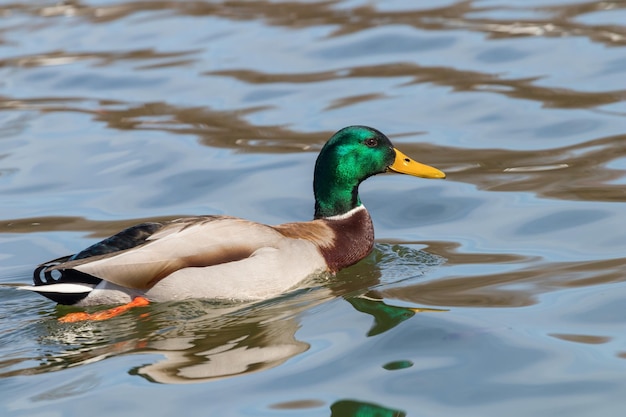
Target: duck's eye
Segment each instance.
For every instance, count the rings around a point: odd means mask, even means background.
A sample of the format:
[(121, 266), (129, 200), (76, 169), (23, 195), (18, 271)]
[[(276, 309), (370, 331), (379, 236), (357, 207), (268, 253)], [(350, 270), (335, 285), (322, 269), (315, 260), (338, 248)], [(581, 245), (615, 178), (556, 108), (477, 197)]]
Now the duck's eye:
[(372, 138), (369, 138), (364, 141), (365, 145), (371, 148), (375, 147), (378, 145), (378, 141), (376, 138), (370, 137)]

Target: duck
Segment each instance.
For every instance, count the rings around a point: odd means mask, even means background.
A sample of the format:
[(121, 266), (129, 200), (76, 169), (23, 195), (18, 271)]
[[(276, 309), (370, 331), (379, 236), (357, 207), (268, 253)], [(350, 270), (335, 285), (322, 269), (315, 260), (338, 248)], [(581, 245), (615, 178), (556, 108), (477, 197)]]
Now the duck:
[(196, 298), (227, 301), (252, 301), (269, 299), (290, 291), (309, 278), (321, 274), (333, 274), (360, 261), (372, 251), (374, 243), (374, 227), (369, 213), (361, 201), (358, 190), (362, 181), (377, 174), (389, 172), (442, 180), (447, 175), (438, 169), (415, 161), (394, 147), (388, 137), (378, 130), (367, 126), (356, 125), (343, 128), (335, 133), (321, 149), (314, 166), (313, 189), (315, 202), (313, 220), (287, 223), (272, 226), (225, 215), (206, 215), (159, 222), (146, 222), (125, 229), (72, 255), (65, 256), (41, 264), (33, 271), (33, 284), (20, 287), (35, 292), (59, 304), (83, 307), (101, 305), (131, 305), (140, 299), (139, 305)]

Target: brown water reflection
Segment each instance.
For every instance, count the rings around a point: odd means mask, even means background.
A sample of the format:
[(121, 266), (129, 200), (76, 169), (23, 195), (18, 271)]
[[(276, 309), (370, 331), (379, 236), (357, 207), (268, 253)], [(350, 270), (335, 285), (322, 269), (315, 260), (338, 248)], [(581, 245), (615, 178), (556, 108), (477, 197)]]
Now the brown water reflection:
[(626, 171), (609, 167), (610, 162), (626, 157), (626, 135), (618, 135), (591, 140), (583, 143), (549, 149), (523, 151), (504, 149), (468, 149), (446, 148), (424, 144), (406, 146), (409, 152), (418, 152), (432, 158), (434, 164), (445, 169), (449, 166), (450, 177), (456, 180), (475, 184), (481, 189), (492, 191), (521, 192), (532, 192), (544, 198), (591, 201), (626, 201), (626, 190), (623, 183)]
[[(511, 0), (451, 1), (145, 1), (80, 2), (16, 2), (0, 5), (0, 302), (0, 383), (0, 408), (5, 415), (30, 416), (51, 411), (75, 416), (87, 409), (98, 415), (122, 408), (136, 414), (278, 415), (292, 409), (305, 416), (350, 414), (554, 416), (620, 415), (626, 387), (623, 376), (626, 239), (623, 226), (626, 195), (626, 59), (626, 1)], [(73, 252), (134, 223), (221, 212), (272, 224), (309, 219), (312, 214), (311, 176), (316, 153), (331, 133), (348, 124), (369, 124), (384, 131), (406, 154), (447, 171), (448, 179), (435, 184), (400, 176), (379, 176), (362, 184), (362, 198), (374, 220), (378, 242), (373, 256), (326, 282), (318, 282), (267, 303), (237, 307), (198, 302), (155, 305), (103, 323), (63, 326), (54, 319), (67, 311), (10, 286), (29, 282), (34, 264)]]
[[(509, 272), (501, 272), (489, 275), (451, 276), (445, 278), (412, 285), (386, 289), (380, 295), (393, 299), (403, 300), (418, 304), (437, 306), (481, 307), (519, 307), (537, 304), (537, 296), (566, 288), (594, 286), (626, 281), (623, 271), (626, 267), (626, 258), (595, 261), (567, 262), (556, 263), (526, 259), (524, 263), (530, 266)], [(464, 264), (475, 262), (481, 264), (506, 263), (511, 262), (516, 258), (508, 255), (491, 254), (479, 255), (464, 255), (458, 256), (450, 252), (444, 254), (436, 250), (437, 245), (432, 245), (434, 252), (447, 258), (451, 262), (459, 262), (461, 257)]]
[[(461, 28), (486, 33), (495, 37), (526, 36), (566, 36), (570, 35), (585, 36), (594, 41), (614, 45), (626, 45), (626, 30), (620, 25), (588, 25), (578, 22), (575, 18), (597, 11), (626, 9), (620, 0), (598, 2), (592, 1), (569, 4), (558, 4), (529, 8), (511, 6), (507, 8), (512, 17), (495, 19), (476, 17), (497, 10), (502, 10), (501, 6), (482, 6), (479, 2), (464, 0), (447, 5), (420, 10), (385, 11), (369, 5), (344, 9), (334, 7), (341, 2), (333, 1), (309, 2), (304, 3), (291, 1), (279, 2), (257, 1), (235, 2), (226, 1), (220, 2), (195, 1), (189, 2), (152, 1), (148, 2), (128, 2), (111, 5), (90, 6), (84, 2), (75, 1), (49, 6), (12, 4), (4, 7), (5, 12), (21, 12), (43, 17), (72, 16), (83, 18), (95, 23), (103, 23), (121, 19), (135, 13), (166, 10), (184, 16), (216, 16), (234, 20), (264, 20), (265, 24), (297, 28), (322, 25), (338, 25), (333, 36), (339, 36), (383, 25), (398, 24), (408, 25), (420, 29), (438, 31)], [(530, 10), (540, 17), (533, 19), (521, 18), (515, 13)]]
[(311, 149), (312, 144), (317, 151), (334, 132), (330, 131), (309, 133), (294, 131), (281, 126), (255, 126), (245, 121), (244, 116), (264, 108), (252, 108), (234, 111), (212, 111), (206, 108), (187, 108), (170, 105), (164, 102), (139, 104), (105, 101), (94, 102), (78, 98), (15, 99), (4, 97), (0, 102), (0, 109), (9, 110), (31, 110), (46, 113), (85, 113), (93, 116), (94, 121), (103, 122), (112, 129), (158, 131), (184, 135), (197, 135), (201, 143), (212, 147), (241, 149), (249, 152), (270, 150), (276, 153)]
[[(431, 83), (452, 88), (456, 91), (478, 91), (491, 92), (504, 95), (512, 98), (530, 100), (541, 102), (544, 106), (554, 108), (580, 108), (595, 107), (623, 101), (626, 97), (626, 90), (596, 92), (580, 91), (562, 88), (541, 87), (535, 84), (540, 78), (524, 79), (512, 79), (503, 77), (502, 75), (460, 70), (448, 67), (428, 67), (407, 63), (400, 62), (391, 64), (371, 66), (362, 66), (354, 68), (343, 68), (332, 71), (304, 74), (277, 73), (273, 74), (260, 73), (248, 70), (237, 70), (215, 71), (206, 74), (213, 76), (229, 76), (248, 83), (257, 84), (286, 83), (309, 83), (348, 78), (409, 78), (413, 80), (404, 85)], [(344, 49), (349, 50), (353, 45), (349, 45)]]
[[(452, 180), (474, 183), (481, 189), (493, 191), (531, 191), (543, 197), (569, 200), (604, 201), (626, 201), (626, 192), (622, 184), (610, 184), (621, 179), (626, 175), (626, 171), (607, 167), (608, 163), (626, 156), (626, 135), (614, 135), (556, 148), (526, 151), (503, 149), (467, 149), (422, 143), (418, 144), (404, 144), (402, 149), (446, 170)], [(43, 112), (77, 112), (93, 114), (94, 120), (104, 122), (111, 128), (126, 130), (152, 130), (178, 134), (197, 135), (205, 146), (239, 149), (248, 152), (264, 152), (270, 149), (273, 153), (318, 150), (333, 132), (329, 131), (307, 133), (295, 131), (282, 126), (256, 126), (246, 122), (243, 118), (246, 114), (260, 110), (254, 108), (232, 112), (213, 111), (201, 108), (182, 108), (161, 103), (144, 104), (126, 109), (110, 109), (109, 106), (121, 107), (123, 103), (100, 103), (99, 109), (80, 108), (81, 99), (54, 99), (14, 100), (5, 98), (3, 107), (7, 109), (36, 110)], [(375, 98), (370, 96), (345, 98), (343, 103), (334, 103), (333, 108)], [(399, 133), (390, 137), (404, 137), (412, 133)], [(571, 99), (563, 97), (564, 101), (572, 103)], [(79, 106), (68, 106), (75, 101)], [(538, 137), (544, 135), (537, 130)], [(603, 93), (604, 97), (612, 95)]]

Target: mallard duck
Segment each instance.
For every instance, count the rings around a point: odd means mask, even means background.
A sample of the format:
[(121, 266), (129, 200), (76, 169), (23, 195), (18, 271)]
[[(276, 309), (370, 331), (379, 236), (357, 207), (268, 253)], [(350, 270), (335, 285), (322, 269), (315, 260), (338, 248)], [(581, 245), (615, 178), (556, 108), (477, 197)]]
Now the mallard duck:
[(358, 185), (368, 177), (389, 171), (427, 178), (445, 178), (445, 174), (438, 169), (416, 162), (397, 150), (383, 133), (367, 126), (350, 126), (340, 130), (331, 137), (320, 152), (315, 165), (313, 186), (315, 199), (314, 220), (270, 226), (230, 216), (214, 215), (184, 218), (172, 221), (143, 223), (126, 229), (73, 255), (62, 257), (39, 265), (34, 272), (34, 285), (22, 287), (36, 292), (60, 304), (83, 306), (128, 303), (137, 297), (157, 302), (195, 298), (245, 301), (267, 299), (292, 289), (308, 277), (321, 273), (334, 273), (365, 258), (373, 248), (374, 234), (372, 221), (358, 194)]

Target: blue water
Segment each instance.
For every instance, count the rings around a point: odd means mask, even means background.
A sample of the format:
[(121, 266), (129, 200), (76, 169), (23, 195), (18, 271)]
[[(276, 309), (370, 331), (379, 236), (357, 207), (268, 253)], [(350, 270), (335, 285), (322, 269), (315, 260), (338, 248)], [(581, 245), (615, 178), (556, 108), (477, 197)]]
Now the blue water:
[[(20, 416), (136, 415), (303, 416), (360, 417), (383, 416), (616, 416), (624, 408), (626, 341), (623, 334), (626, 257), (625, 213), (626, 133), (626, 4), (622, 1), (421, 1), (355, 1), (328, 2), (29, 2), (0, 4), (0, 399), (1, 415)], [(317, 152), (333, 132), (349, 124), (366, 124), (384, 131), (404, 153), (447, 172), (445, 182), (394, 175), (377, 176), (362, 184), (361, 195), (375, 222), (377, 245), (369, 258), (335, 276), (265, 302), (240, 306), (206, 301), (154, 304), (103, 322), (62, 324), (55, 319), (75, 309), (57, 306), (35, 294), (17, 291), (14, 285), (30, 283), (33, 268), (41, 262), (75, 252), (123, 228), (142, 221), (202, 214), (229, 214), (271, 224), (310, 219), (313, 213), (312, 172)]]

